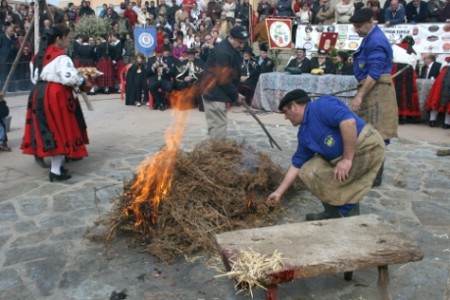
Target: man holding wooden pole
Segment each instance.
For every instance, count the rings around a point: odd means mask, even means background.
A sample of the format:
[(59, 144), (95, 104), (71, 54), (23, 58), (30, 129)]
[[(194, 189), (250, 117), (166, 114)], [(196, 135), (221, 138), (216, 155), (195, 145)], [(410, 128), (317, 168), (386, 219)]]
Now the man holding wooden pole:
[[(354, 54), (354, 74), (358, 82), (358, 91), (351, 104), (351, 109), (354, 111), (366, 122), (373, 125), (380, 133), (387, 146), (390, 138), (397, 137), (398, 113), (395, 90), (390, 73), (392, 69), (393, 53), (391, 46), (385, 35), (377, 25), (373, 23), (373, 11), (369, 8), (364, 8), (355, 12), (350, 21), (354, 26), (355, 31), (363, 39), (360, 46)], [(383, 164), (374, 182), (375, 187), (381, 185), (383, 169)]]

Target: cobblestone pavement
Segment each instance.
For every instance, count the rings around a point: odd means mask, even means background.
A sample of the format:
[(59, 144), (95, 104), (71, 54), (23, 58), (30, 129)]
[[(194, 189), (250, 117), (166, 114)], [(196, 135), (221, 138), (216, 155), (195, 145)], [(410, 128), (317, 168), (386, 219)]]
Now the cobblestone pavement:
[[(112, 206), (110, 199), (121, 192), (123, 179), (130, 178), (139, 162), (162, 147), (164, 123), (170, 118), (169, 112), (153, 112), (137, 113), (137, 109), (106, 101), (95, 103), (105, 119), (98, 121), (100, 112), (86, 115), (91, 132), (102, 132), (107, 136), (91, 135), (90, 157), (67, 166), (75, 175), (66, 183), (49, 183), (47, 176), (48, 172), (34, 164), (31, 158), (20, 154), (19, 148), (24, 112), (23, 100), (12, 109), (14, 126), (10, 136), (10, 144), (13, 148), (12, 154), (0, 153), (0, 299), (109, 299), (112, 293), (125, 289), (129, 299), (250, 299), (244, 295), (235, 295), (232, 282), (224, 278), (214, 279), (217, 271), (211, 268), (211, 260), (201, 257), (194, 260), (181, 257), (174, 265), (165, 265), (137, 248), (131, 248), (123, 241), (113, 243), (107, 258), (102, 244), (86, 239), (86, 231), (102, 216), (108, 213)], [(450, 157), (436, 157), (436, 150), (446, 145), (396, 138), (388, 148), (383, 185), (372, 190), (362, 203), (360, 212), (378, 214), (418, 243), (425, 253), (423, 261), (390, 267), (390, 289), (393, 299), (450, 299), (450, 197), (448, 191), (450, 179)], [(280, 299), (378, 299), (376, 268), (355, 271), (352, 282), (345, 282), (340, 274), (295, 281), (280, 286)], [(296, 145), (296, 129), (285, 123), (281, 125), (272, 122), (266, 126), (284, 150), (280, 151), (270, 148), (267, 139), (257, 124), (250, 117), (236, 118), (232, 113), (228, 134), (271, 154), (275, 162), (287, 168)], [(320, 203), (308, 192), (302, 192), (297, 198), (283, 203), (286, 213), (281, 222), (303, 221), (306, 213), (320, 210)], [(207, 136), (204, 121), (196, 119), (187, 126), (182, 148), (188, 150)], [(263, 291), (257, 290), (254, 298), (263, 299)], [(204, 118), (199, 112), (194, 112), (194, 118)], [(127, 124), (130, 116), (137, 119)], [(164, 115), (164, 122), (160, 123), (160, 118)]]

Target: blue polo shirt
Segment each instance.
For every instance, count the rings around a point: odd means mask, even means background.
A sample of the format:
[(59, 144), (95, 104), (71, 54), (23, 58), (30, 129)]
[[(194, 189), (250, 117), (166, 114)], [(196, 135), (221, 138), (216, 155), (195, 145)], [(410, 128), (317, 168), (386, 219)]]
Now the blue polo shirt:
[(353, 55), (353, 62), (354, 77), (359, 81), (365, 79), (369, 74), (373, 79), (378, 80), (382, 74), (390, 74), (392, 67), (393, 54), (391, 46), (385, 35), (376, 24), (362, 41), (359, 48), (357, 50)]
[(341, 122), (349, 119), (356, 119), (357, 135), (359, 135), (366, 123), (349, 109), (346, 104), (336, 97), (325, 95), (312, 102), (308, 103), (305, 109), (303, 121), (299, 129), (297, 137), (298, 139), (298, 147), (292, 158), (292, 165), (299, 168), (307, 161), (317, 154), (330, 161), (343, 155), (343, 140), (340, 132), (339, 125)]

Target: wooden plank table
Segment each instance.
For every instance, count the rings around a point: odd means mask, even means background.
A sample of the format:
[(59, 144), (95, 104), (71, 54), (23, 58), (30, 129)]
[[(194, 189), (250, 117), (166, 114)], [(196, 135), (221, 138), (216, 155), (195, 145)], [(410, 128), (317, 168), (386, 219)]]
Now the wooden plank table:
[(416, 243), (409, 239), (403, 234), (396, 231), (394, 227), (373, 214), (345, 218), (289, 224), (227, 232), (215, 235), (216, 239), (226, 269), (231, 270), (230, 258), (241, 250), (251, 249), (262, 254), (272, 255), (276, 250), (282, 254), (284, 265), (282, 270), (266, 275), (266, 281), (261, 283), (266, 287), (266, 299), (278, 299), (277, 284), (291, 281), (298, 278), (304, 278), (333, 273), (348, 273), (360, 269), (372, 267), (378, 267), (378, 283), (381, 299), (390, 299), (388, 288), (388, 265), (395, 264), (400, 264), (423, 259), (423, 253)]

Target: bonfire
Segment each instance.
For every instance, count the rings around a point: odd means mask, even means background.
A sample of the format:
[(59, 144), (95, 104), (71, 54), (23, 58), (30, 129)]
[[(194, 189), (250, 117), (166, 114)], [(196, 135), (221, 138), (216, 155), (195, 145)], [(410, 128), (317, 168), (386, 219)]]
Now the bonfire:
[[(266, 205), (265, 199), (281, 182), (284, 171), (278, 166), (273, 164), (269, 156), (244, 143), (224, 140), (207, 140), (198, 144), (191, 152), (185, 152), (180, 149), (180, 144), (184, 131), (186, 117), (192, 102), (185, 99), (194, 99), (198, 92), (195, 87), (181, 92), (173, 92), (170, 99), (175, 122), (166, 132), (166, 144), (161, 150), (144, 160), (139, 166), (133, 179), (124, 185), (123, 194), (119, 196), (111, 216), (104, 220), (108, 228), (105, 238), (107, 244), (120, 232), (127, 232), (132, 234), (134, 242), (144, 245), (146, 251), (167, 262), (171, 262), (179, 254), (190, 255), (201, 251), (212, 252), (217, 250), (213, 234), (232, 230), (273, 225), (279, 217), (280, 210), (273, 210)], [(212, 81), (207, 81), (210, 86)]]

